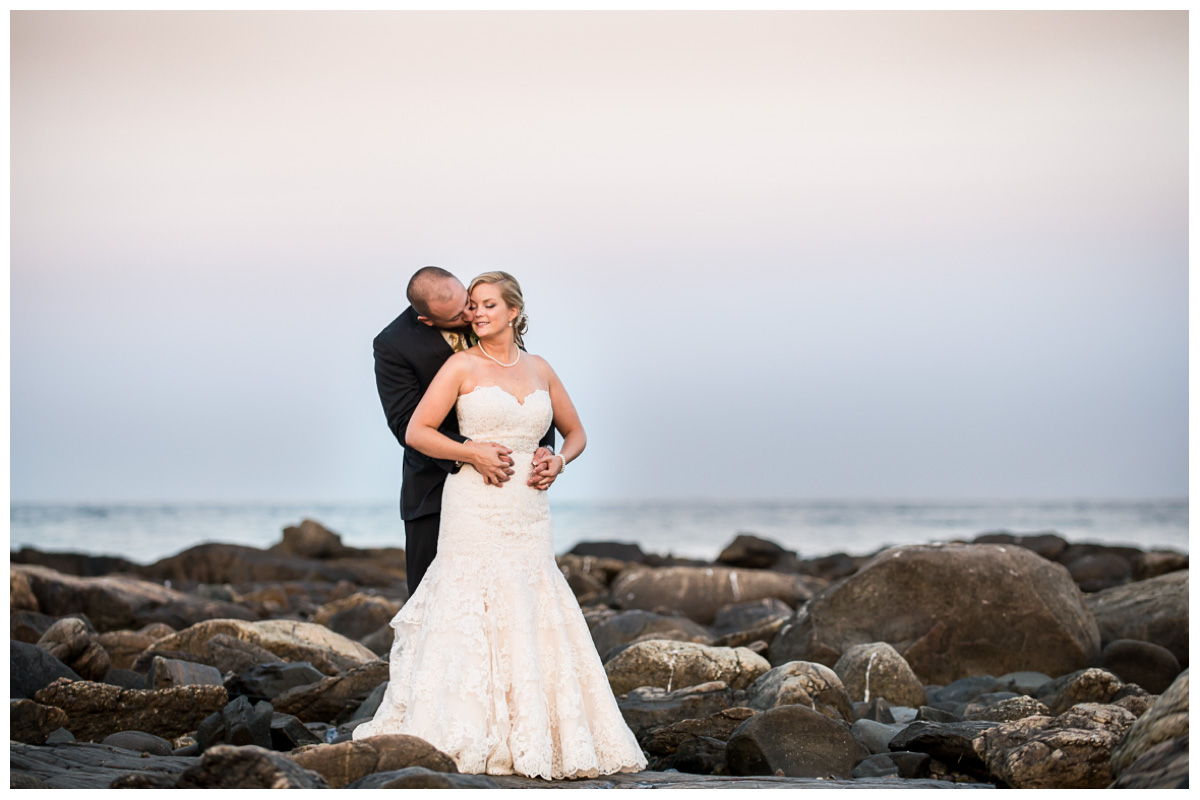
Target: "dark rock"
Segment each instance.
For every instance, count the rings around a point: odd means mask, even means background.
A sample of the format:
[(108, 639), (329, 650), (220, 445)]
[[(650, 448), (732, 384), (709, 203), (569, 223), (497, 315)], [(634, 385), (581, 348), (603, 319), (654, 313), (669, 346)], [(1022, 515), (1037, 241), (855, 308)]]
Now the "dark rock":
[(282, 541), (270, 548), (271, 551), (315, 559), (324, 559), (337, 558), (347, 554), (348, 549), (343, 544), (340, 536), (311, 519), (305, 519), (297, 526), (284, 527)]
[(1035, 699), (1026, 695), (1002, 697), (1013, 693), (998, 693), (993, 695), (984, 695), (967, 705), (963, 716), (966, 720), (973, 721), (985, 720), (999, 722), (1009, 722), (1033, 716), (1048, 716), (1050, 712), (1047, 706)]
[(106, 650), (109, 656), (112, 668), (131, 669), (135, 666), (138, 657), (159, 639), (176, 632), (171, 627), (155, 622), (137, 631), (125, 630), (104, 632), (93, 637), (94, 641)]
[(794, 568), (797, 572), (830, 581), (836, 581), (854, 574), (864, 564), (870, 560), (871, 556), (852, 556), (840, 552), (831, 555), (799, 561)]
[(1082, 591), (1093, 592), (1128, 583), (1132, 575), (1132, 566), (1129, 559), (1110, 553), (1084, 555), (1066, 564), (1068, 571)]
[(809, 708), (798, 705), (784, 705), (762, 712), (746, 720), (732, 734), (726, 746), (726, 758), (729, 772), (734, 775), (775, 775), (780, 769), (783, 775), (797, 777), (849, 777), (855, 764), (869, 754), (852, 736), (847, 725), (829, 718)]
[(226, 743), (236, 746), (253, 745), (267, 749), (272, 749), (272, 740), (271, 725), (274, 714), (273, 706), (265, 700), (252, 705), (246, 697), (238, 697), (223, 708), (221, 712)]
[(902, 655), (922, 682), (943, 684), (965, 676), (1028, 668), (1058, 674), (1085, 666), (1099, 656), (1099, 634), (1079, 591), (1065, 569), (1019, 546), (950, 544), (899, 547), (882, 552), (852, 576), (820, 593), (798, 612), (771, 644), (771, 661), (806, 660), (832, 664), (851, 646), (878, 641), (888, 642)]
[(591, 633), (597, 651), (604, 661), (617, 646), (642, 640), (655, 639), (689, 642), (711, 645), (713, 640), (712, 631), (684, 616), (664, 616), (641, 610), (632, 610), (620, 612), (592, 628)]
[(358, 640), (378, 630), (380, 626), (389, 624), (401, 608), (402, 604), (379, 596), (358, 593), (349, 597), (331, 601), (319, 607), (313, 618), (313, 622), (324, 626), (350, 639)]
[(1106, 704), (1116, 699), (1117, 694), (1123, 685), (1121, 681), (1116, 675), (1098, 668), (1088, 668), (1059, 677), (1039, 690), (1037, 697), (1045, 703), (1051, 714), (1057, 716), (1076, 704), (1083, 703)]
[(134, 662), (133, 671), (143, 674), (148, 674), (151, 666), (156, 658), (164, 658), (212, 666), (210, 656), (175, 650), (153, 649), (141, 653)]
[[(753, 709), (742, 707), (725, 710), (701, 719), (687, 719), (656, 730), (641, 738), (640, 745), (646, 754), (662, 761), (676, 755), (681, 745), (690, 740), (702, 737), (725, 742), (743, 721), (756, 713)], [(667, 769), (674, 766), (660, 763), (655, 769)]]
[(333, 721), (339, 723), (349, 720), (355, 710), (378, 685), (389, 679), (389, 662), (375, 660), (349, 670), (341, 675), (325, 678), (315, 683), (293, 687), (284, 691), (273, 699), (273, 704), (278, 711), (294, 715), (303, 721)]
[(926, 694), (923, 685), (904, 658), (886, 641), (851, 646), (843, 653), (834, 666), (834, 670), (841, 680), (851, 701), (868, 701), (874, 697), (882, 697), (895, 704), (917, 708), (926, 702)]
[(143, 690), (147, 688), (146, 683), (146, 677), (143, 675), (128, 669), (110, 669), (106, 674), (103, 682), (112, 685), (125, 689), (136, 689)]
[(928, 693), (928, 699), (933, 703), (947, 702), (952, 703), (967, 703), (982, 695), (994, 692), (1000, 688), (998, 680), (989, 675), (975, 675), (959, 679), (939, 689)]
[(641, 563), (646, 560), (646, 556), (637, 543), (627, 542), (601, 541), (599, 542), (581, 542), (575, 545), (569, 553), (578, 556), (589, 556), (612, 559), (628, 562)]
[(381, 626), (369, 635), (362, 637), (359, 641), (373, 653), (382, 658), (388, 657), (394, 641), (394, 630), (389, 623)]
[(1189, 609), (1188, 604), (1189, 570), (1181, 570), (1146, 580), (1097, 592), (1086, 596), (1085, 601), (1095, 618), (1104, 645), (1122, 639), (1145, 641), (1164, 647), (1172, 652), (1183, 667), (1188, 667), (1188, 651)]
[(1152, 694), (1161, 694), (1172, 683), (1182, 670), (1179, 662), (1167, 648), (1147, 642), (1125, 639), (1120, 639), (1109, 643), (1102, 652), (1100, 667), (1116, 675), (1125, 683), (1136, 683)]
[(185, 770), (179, 777), (176, 788), (193, 789), (228, 789), (279, 788), (320, 789), (330, 787), (320, 775), (302, 768), (288, 757), (257, 746), (236, 747), (228, 745), (216, 745), (204, 753), (199, 763)]
[(119, 572), (130, 572), (136, 570), (139, 565), (119, 557), (66, 552), (47, 552), (28, 547), (23, 547), (18, 551), (10, 553), (10, 564), (30, 564), (43, 566), (64, 574), (85, 577), (94, 577)]
[(172, 789), (176, 788), (177, 777), (156, 773), (130, 773), (114, 780), (107, 788), (114, 789)]
[(434, 771), (424, 767), (412, 767), (404, 769), (379, 772), (368, 775), (350, 784), (345, 788), (360, 789), (461, 789), (468, 790), (501, 788), (494, 779), (485, 775), (467, 775)]
[(614, 694), (621, 695), (639, 687), (655, 686), (669, 690), (721, 680), (736, 689), (746, 688), (771, 667), (765, 659), (745, 648), (716, 648), (687, 642), (647, 640), (632, 645), (608, 661), (604, 666)]
[(222, 543), (209, 543), (190, 548), (176, 555), (138, 569), (139, 575), (159, 581), (168, 580), (175, 584), (197, 583), (237, 585), (259, 583), (278, 583), (298, 581), (317, 581), (333, 584), (343, 580), (357, 586), (386, 587), (403, 578), (403, 569), (397, 570), (387, 563), (342, 559), (335, 561), (312, 559), (280, 552)]
[(43, 785), (61, 789), (91, 789), (106, 788), (118, 781), (124, 782), (131, 773), (140, 775), (140, 785), (158, 787), (174, 784), (174, 778), (198, 761), (193, 758), (150, 756), (141, 753), (96, 743), (74, 742), (37, 746), (10, 742), (10, 769), (13, 776), (21, 775), (41, 781)]
[(194, 733), (195, 745), (197, 753), (201, 753), (214, 745), (226, 743), (225, 719), (221, 711), (216, 711), (208, 716), (199, 723)]
[(854, 719), (864, 719), (885, 724), (891, 724), (896, 722), (889, 703), (883, 698), (875, 697), (868, 703), (853, 703)]
[(1002, 724), (983, 732), (973, 745), (991, 773), (1006, 785), (1013, 788), (1040, 788), (1071, 789), (1104, 788), (1112, 781), (1109, 765), (1112, 750), (1125, 730), (1135, 721), (1133, 715), (1115, 705), (1078, 704), (1057, 717), (1037, 716)]
[(10, 615), (10, 639), (36, 645), (44, 634), (58, 621), (65, 618), (79, 619), (86, 627), (89, 635), (95, 634), (95, 628), (84, 614), (72, 614), (65, 617), (57, 617), (30, 610), (16, 611)]
[(868, 720), (858, 720), (851, 727), (851, 736), (868, 752), (874, 754), (891, 752), (889, 746), (890, 740), (901, 730), (899, 726), (885, 724)]
[(997, 723), (983, 721), (946, 723), (919, 721), (910, 724), (893, 737), (888, 746), (894, 751), (907, 751), (924, 753), (962, 773), (984, 778), (989, 775), (987, 768), (974, 747), (974, 741), (986, 731), (996, 727)]
[(787, 575), (770, 571), (719, 567), (676, 566), (654, 569), (639, 568), (626, 571), (613, 581), (611, 590), (614, 601), (621, 609), (639, 609), (655, 611), (664, 608), (679, 612), (702, 624), (710, 624), (721, 607), (734, 603), (774, 597), (793, 607), (800, 605), (824, 586), (824, 582), (807, 576)]
[(849, 698), (837, 674), (830, 668), (821, 664), (797, 661), (778, 666), (762, 674), (747, 690), (747, 706), (761, 711), (784, 705), (801, 704), (829, 716), (849, 722), (854, 718)]
[(871, 778), (891, 776), (912, 779), (928, 778), (931, 759), (926, 753), (889, 752), (873, 755), (859, 762), (851, 773), (854, 778)]
[(1019, 671), (1005, 674), (997, 678), (995, 689), (1011, 691), (1019, 695), (1037, 696), (1038, 691), (1052, 680), (1050, 676), (1040, 672), (1024, 671)]
[(674, 769), (680, 772), (695, 774), (712, 774), (723, 771), (727, 760), (727, 745), (725, 740), (704, 736), (700, 736), (681, 743), (676, 753), (663, 763), (670, 763), (669, 767), (664, 765), (662, 769)]
[(1136, 554), (1131, 560), (1134, 581), (1140, 581), (1155, 577), (1175, 571), (1188, 569), (1189, 558), (1187, 554), (1170, 551), (1153, 551)]
[(771, 597), (753, 601), (731, 604), (717, 609), (712, 628), (717, 632), (724, 634), (752, 629), (781, 618), (786, 619), (792, 615), (793, 609), (781, 600)]
[(1124, 789), (1187, 789), (1189, 781), (1189, 736), (1185, 735), (1181, 737), (1163, 741), (1143, 753), (1136, 761), (1131, 764), (1109, 788)]
[(458, 771), (453, 759), (424, 740), (414, 736), (393, 734), (334, 744), (316, 746), (293, 753), (290, 757), (298, 765), (321, 774), (332, 788), (341, 788), (373, 773), (397, 770), (409, 767), (421, 767), (443, 773), (454, 773)]
[(749, 647), (757, 642), (766, 645), (763, 654), (765, 658), (770, 644), (791, 618), (782, 616), (766, 620), (751, 628), (722, 635), (713, 641), (713, 646), (730, 647)]
[(105, 737), (102, 744), (157, 756), (173, 756), (173, 750), (172, 743), (161, 737), (139, 731), (121, 731)]
[(48, 789), (53, 788), (49, 784), (34, 776), (15, 772), (10, 774), (10, 789)]
[(1151, 695), (1139, 686), (1135, 684), (1124, 684), (1111, 702), (1111, 704), (1120, 706), (1139, 718), (1146, 713), (1157, 699), (1159, 695)]
[(77, 674), (42, 648), (22, 642), (10, 641), (10, 699), (31, 698), (39, 691), (57, 679), (81, 680)]
[(593, 580), (606, 589), (617, 576), (624, 571), (637, 565), (627, 561), (589, 555), (566, 554), (555, 559), (561, 571), (570, 583), (571, 578), (576, 575)]
[(34, 699), (41, 703), (58, 707), (67, 713), (69, 721), (65, 726), (80, 740), (97, 742), (112, 733), (124, 730), (139, 730), (171, 739), (192, 731), (204, 717), (226, 704), (226, 693), (223, 687), (203, 686), (188, 686), (157, 690), (125, 690), (105, 684), (59, 678), (35, 694)]
[(917, 710), (916, 721), (924, 721), (942, 723), (954, 723), (962, 721), (962, 717), (950, 711), (947, 711), (933, 706), (923, 705)]
[(307, 662), (292, 663), (276, 662), (255, 665), (235, 675), (231, 675), (224, 684), (231, 697), (243, 695), (253, 702), (261, 700), (273, 700), (281, 694), (296, 687), (307, 686), (320, 682), (327, 677)]
[(271, 749), (286, 752), (310, 744), (320, 744), (322, 740), (307, 728), (299, 719), (290, 715), (275, 713), (270, 723)]
[(641, 687), (617, 698), (619, 707), (626, 723), (637, 738), (641, 738), (650, 731), (686, 719), (702, 719), (730, 708), (744, 706), (746, 696), (745, 691), (732, 689), (725, 682), (713, 682), (668, 692), (664, 689), (655, 687)]
[(1069, 545), (1065, 539), (1056, 533), (1052, 532), (1046, 532), (1026, 534), (1013, 534), (1005, 531), (983, 533), (973, 539), (974, 543), (981, 544), (987, 543), (1016, 545), (1030, 550), (1050, 561), (1060, 562)]
[(280, 663), (280, 657), (261, 646), (225, 633), (219, 633), (206, 640), (204, 660), (225, 674), (230, 673), (242, 673), (259, 665), (275, 663)]
[(1126, 734), (1113, 751), (1111, 762), (1111, 770), (1114, 777), (1120, 778), (1131, 765), (1152, 748), (1164, 742), (1189, 736), (1189, 680), (1186, 669), (1155, 702), (1152, 707), (1133, 723)]
[(738, 534), (732, 542), (726, 546), (717, 558), (718, 562), (728, 566), (755, 569), (770, 569), (786, 551), (783, 547), (772, 541), (749, 534)]
[(107, 652), (99, 645), (92, 642), (89, 636), (88, 628), (82, 620), (68, 617), (56, 621), (37, 642), (37, 646), (42, 648), (86, 680), (101, 680), (108, 669), (110, 664)]
[(220, 671), (214, 667), (193, 662), (159, 657), (155, 657), (152, 661), (146, 679), (146, 686), (150, 689), (160, 689), (178, 686), (198, 685), (223, 686), (223, 681)]
[(50, 745), (76, 741), (75, 737), (66, 728), (60, 727), (51, 732), (47, 737), (45, 743)]
[(66, 713), (57, 707), (40, 704), (28, 699), (10, 700), (10, 740), (37, 745), (44, 744), (51, 732), (65, 725), (68, 721)]
[(382, 703), (383, 697), (385, 696), (389, 681), (384, 681), (372, 690), (354, 712), (350, 721), (359, 720), (372, 719)]

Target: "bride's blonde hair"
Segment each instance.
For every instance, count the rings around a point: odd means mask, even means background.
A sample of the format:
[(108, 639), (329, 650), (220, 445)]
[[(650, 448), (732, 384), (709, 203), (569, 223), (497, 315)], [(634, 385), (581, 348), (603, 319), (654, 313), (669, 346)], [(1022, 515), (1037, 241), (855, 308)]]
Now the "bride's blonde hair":
[(501, 297), (507, 306), (517, 308), (519, 313), (512, 323), (514, 339), (518, 346), (524, 347), (523, 334), (528, 328), (528, 318), (524, 310), (524, 301), (520, 286), (516, 279), (508, 273), (501, 271), (490, 271), (476, 276), (470, 283), (468, 290), (468, 295), (480, 284), (496, 285), (500, 288)]

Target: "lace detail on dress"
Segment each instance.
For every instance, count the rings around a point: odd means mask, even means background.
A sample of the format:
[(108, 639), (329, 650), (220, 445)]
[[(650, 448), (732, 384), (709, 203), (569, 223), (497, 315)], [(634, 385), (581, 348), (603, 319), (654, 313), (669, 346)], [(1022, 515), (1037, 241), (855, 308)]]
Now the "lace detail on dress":
[(488, 486), (469, 465), (446, 479), (438, 553), (415, 594), (390, 623), (396, 633), (390, 657), (390, 682), (376, 717), (354, 729), (354, 740), (385, 733), (405, 733), (421, 737), (451, 756), (462, 773), (519, 774), (544, 778), (587, 777), (645, 769), (646, 759), (620, 713), (580, 609), (555, 561), (547, 493), (526, 486), (532, 453), (552, 421), (549, 393), (539, 389), (521, 401), (498, 387), (481, 387), (459, 398), (457, 406), (461, 433), (478, 441), (495, 441), (513, 449), (515, 474), (501, 487)]

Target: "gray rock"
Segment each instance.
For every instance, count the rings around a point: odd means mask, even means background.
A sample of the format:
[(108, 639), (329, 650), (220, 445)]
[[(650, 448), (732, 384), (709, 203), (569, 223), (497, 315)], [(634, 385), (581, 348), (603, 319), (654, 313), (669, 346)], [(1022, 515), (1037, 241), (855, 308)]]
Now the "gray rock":
[(215, 667), (224, 674), (240, 674), (263, 664), (280, 663), (280, 657), (272, 652), (249, 641), (245, 641), (227, 633), (219, 633), (208, 639), (199, 658)]
[(179, 777), (176, 787), (187, 789), (223, 789), (284, 788), (317, 789), (330, 788), (319, 774), (302, 768), (288, 757), (257, 746), (216, 745), (205, 752), (197, 764), (186, 769)]
[(996, 679), (996, 689), (1011, 691), (1019, 695), (1036, 696), (1040, 688), (1051, 681), (1051, 677), (1043, 673), (1030, 671), (1019, 671), (1002, 675)]
[(967, 703), (981, 695), (997, 691), (999, 682), (990, 675), (977, 675), (961, 678), (939, 689), (927, 693), (930, 704), (943, 702), (958, 703)]
[(1042, 687), (1037, 697), (1044, 702), (1052, 715), (1058, 715), (1075, 705), (1080, 703), (1107, 704), (1114, 701), (1123, 684), (1117, 676), (1099, 668), (1089, 668), (1065, 675)]
[(1098, 553), (1084, 555), (1067, 563), (1066, 567), (1075, 581), (1083, 592), (1093, 592), (1128, 583), (1132, 575), (1132, 565), (1130, 560), (1113, 553)]
[(362, 665), (337, 676), (325, 678), (315, 683), (288, 689), (274, 698), (273, 705), (280, 712), (294, 715), (303, 721), (333, 721), (337, 723), (348, 721), (356, 710), (378, 685), (388, 680), (389, 674), (388, 662), (375, 660)]
[(270, 725), (271, 749), (276, 751), (287, 752), (309, 744), (320, 744), (323, 740), (310, 730), (299, 720), (295, 717), (290, 715), (275, 713), (272, 718)]
[(36, 786), (30, 779), (36, 780), (43, 786), (62, 789), (99, 789), (111, 786), (133, 774), (139, 777), (143, 785), (156, 787), (173, 786), (178, 775), (199, 760), (194, 758), (166, 757), (148, 757), (141, 753), (96, 743), (72, 742), (38, 746), (10, 742), (10, 774)]
[(66, 712), (56, 707), (40, 704), (28, 699), (10, 700), (10, 740), (28, 744), (39, 745), (45, 743), (50, 733), (68, 723)]
[(468, 790), (501, 788), (493, 778), (485, 775), (468, 775), (440, 772), (417, 766), (398, 770), (392, 770), (374, 773), (349, 784), (346, 788), (357, 789), (461, 789)]
[(922, 683), (913, 672), (906, 660), (886, 641), (851, 646), (843, 653), (834, 666), (834, 670), (841, 679), (847, 693), (852, 701), (869, 701), (874, 697), (882, 697), (895, 704), (916, 707), (926, 704), (926, 694)]
[(323, 625), (349, 639), (359, 640), (378, 630), (380, 626), (389, 624), (401, 608), (402, 603), (378, 596), (361, 593), (356, 593), (348, 597), (331, 601), (319, 607), (313, 617), (314, 623)]
[(869, 720), (858, 720), (851, 727), (851, 733), (854, 739), (870, 753), (877, 754), (891, 752), (889, 745), (890, 741), (901, 730), (903, 726), (885, 724)]
[(390, 681), (385, 681), (373, 689), (367, 696), (365, 700), (360, 704), (351, 717), (351, 721), (372, 719), (378, 710), (386, 693)]
[(637, 543), (633, 542), (600, 541), (596, 542), (581, 542), (575, 545), (570, 552), (571, 555), (596, 557), (622, 561), (640, 563), (645, 561), (646, 556)]
[(31, 698), (40, 690), (59, 678), (75, 681), (82, 679), (76, 673), (45, 650), (38, 646), (10, 640), (10, 699)]
[(890, 752), (873, 755), (858, 763), (851, 774), (855, 778), (870, 778), (892, 776), (909, 779), (921, 779), (929, 776), (931, 759), (926, 753)]
[(951, 765), (960, 772), (985, 779), (989, 776), (988, 768), (975, 749), (974, 742), (986, 731), (996, 727), (998, 723), (986, 722), (967, 722), (945, 723), (918, 721), (910, 724), (893, 737), (889, 744), (890, 748), (895, 751), (922, 752), (943, 763)]
[(651, 569), (639, 568), (626, 571), (616, 578), (611, 587), (613, 599), (620, 608), (656, 611), (663, 608), (679, 612), (704, 625), (712, 623), (718, 610), (729, 604), (774, 597), (793, 607), (800, 605), (825, 585), (819, 579), (796, 575), (786, 575), (772, 571), (718, 567), (676, 566)]
[(1134, 789), (1189, 789), (1189, 736), (1179, 737), (1158, 743), (1143, 753), (1134, 763), (1129, 766), (1109, 788)]
[(730, 708), (745, 706), (746, 691), (731, 689), (726, 683), (718, 681), (671, 691), (656, 687), (641, 687), (617, 698), (619, 708), (627, 725), (639, 740), (651, 731), (687, 719), (702, 719)]
[(124, 689), (134, 689), (143, 690), (147, 688), (146, 683), (146, 676), (127, 669), (110, 669), (105, 675), (103, 682), (107, 684), (117, 686)]
[(888, 702), (880, 697), (875, 697), (868, 703), (853, 703), (853, 710), (855, 719), (864, 719), (885, 724), (891, 724), (897, 721)]
[(734, 775), (774, 775), (780, 770), (784, 776), (849, 778), (856, 762), (870, 754), (852, 737), (848, 725), (831, 719), (805, 706), (784, 705), (759, 713), (743, 722), (732, 734), (726, 746), (726, 758), (729, 772)]
[[(703, 719), (687, 719), (653, 731), (642, 738), (639, 745), (652, 761), (650, 769), (661, 770), (674, 768), (683, 771), (702, 771), (708, 766), (709, 757), (717, 751), (709, 744), (698, 745), (698, 750), (688, 752), (684, 759), (688, 768), (678, 765), (676, 757), (684, 745), (693, 740), (702, 739), (724, 743), (741, 723), (756, 713), (753, 709), (742, 707), (724, 710)], [(724, 749), (723, 745), (720, 749), (723, 764)]]
[(1112, 753), (1111, 768), (1113, 776), (1119, 778), (1132, 764), (1153, 747), (1167, 741), (1187, 737), (1189, 732), (1189, 673), (1186, 669), (1158, 699), (1153, 706), (1130, 726), (1128, 732)]
[(140, 731), (121, 731), (105, 737), (102, 744), (157, 756), (173, 756), (173, 750), (171, 742), (161, 737)]
[(756, 569), (771, 569), (787, 551), (777, 543), (751, 534), (738, 534), (732, 542), (723, 549), (716, 560), (726, 566)]
[(49, 734), (46, 739), (46, 744), (50, 745), (76, 741), (75, 737), (65, 728), (60, 727)]
[(759, 710), (765, 710), (783, 705), (798, 704), (806, 706), (828, 716), (837, 717), (848, 722), (854, 719), (849, 698), (837, 674), (827, 666), (815, 663), (797, 661), (778, 666), (762, 674), (747, 690), (747, 706)]
[(770, 656), (772, 664), (801, 659), (833, 665), (850, 646), (872, 642), (888, 642), (902, 655), (922, 682), (944, 684), (965, 676), (1033, 669), (1056, 675), (1086, 666), (1099, 655), (1100, 634), (1079, 590), (1065, 569), (1022, 547), (985, 544), (908, 545), (883, 551), (850, 577), (826, 589), (805, 605), (771, 643)]
[(762, 657), (745, 648), (716, 648), (694, 643), (659, 640), (646, 640), (632, 645), (608, 661), (604, 666), (614, 694), (621, 695), (639, 687), (650, 686), (671, 690), (721, 680), (736, 689), (745, 688), (770, 669), (770, 664)]
[(1188, 604), (1189, 570), (1181, 570), (1146, 580), (1097, 592), (1086, 597), (1086, 604), (1094, 616), (1104, 645), (1122, 639), (1144, 641), (1159, 645), (1171, 651), (1183, 667), (1188, 667), (1188, 654), (1189, 608)]
[(771, 597), (757, 600), (726, 605), (717, 610), (713, 624), (714, 631), (724, 634), (752, 629), (775, 620), (789, 618), (793, 613), (793, 609), (781, 600)]
[(1182, 670), (1179, 660), (1166, 648), (1148, 642), (1120, 639), (1109, 643), (1102, 652), (1100, 667), (1116, 675), (1125, 683), (1135, 683), (1153, 694), (1160, 694), (1166, 690)]
[(390, 624), (384, 624), (371, 633), (359, 640), (367, 648), (381, 658), (387, 658), (393, 645), (395, 632)]
[(321, 745), (297, 751), (290, 756), (296, 764), (319, 773), (332, 788), (341, 788), (371, 774), (420, 766), (441, 773), (454, 773), (458, 771), (453, 759), (424, 740), (410, 735), (382, 735), (337, 744)]
[(1138, 553), (1131, 559), (1134, 581), (1142, 581), (1175, 571), (1188, 569), (1189, 559), (1187, 554), (1163, 550)]
[(679, 616), (665, 616), (642, 610), (622, 611), (590, 629), (597, 652), (606, 660), (615, 648), (626, 643), (652, 639), (679, 641), (710, 645), (713, 641), (713, 634), (709, 629), (685, 617)]
[(312, 685), (324, 680), (326, 676), (307, 662), (290, 663), (276, 661), (271, 663), (257, 664), (229, 678), (224, 684), (231, 697), (242, 695), (255, 702), (262, 700), (273, 700), (280, 695), (293, 688)]
[(214, 667), (203, 664), (159, 657), (155, 657), (152, 661), (146, 679), (147, 689), (162, 689), (172, 687), (194, 685), (223, 686), (223, 680), (220, 671)]
[(1002, 724), (983, 732), (973, 745), (991, 773), (1008, 787), (1068, 789), (1104, 788), (1112, 781), (1109, 763), (1113, 748), (1123, 733), (1134, 721), (1133, 715), (1117, 706), (1085, 703), (1076, 705), (1057, 717), (1037, 716)]
[(915, 719), (918, 721), (925, 721), (941, 723), (954, 723), (962, 721), (961, 717), (955, 713), (931, 706), (921, 706), (917, 711)]
[(237, 698), (225, 706), (221, 711), (226, 743), (236, 746), (252, 745), (266, 749), (272, 749), (272, 740), (271, 725), (274, 714), (273, 706), (265, 700), (253, 705), (244, 696)]
[(1000, 722), (1013, 721), (1033, 716), (1048, 716), (1050, 712), (1046, 705), (1029, 696), (1021, 695), (1001, 698), (987, 701), (980, 698), (968, 705), (964, 716), (966, 720), (973, 721), (986, 720)]

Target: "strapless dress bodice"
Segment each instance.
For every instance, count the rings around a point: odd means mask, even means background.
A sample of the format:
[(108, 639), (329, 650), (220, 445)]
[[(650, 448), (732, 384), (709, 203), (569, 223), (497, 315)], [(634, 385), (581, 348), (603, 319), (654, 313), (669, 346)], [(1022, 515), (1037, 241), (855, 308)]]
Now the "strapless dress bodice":
[(456, 405), (460, 433), (470, 439), (479, 442), (494, 442), (505, 446), (519, 453), (533, 453), (552, 423), (553, 413), (550, 395), (546, 390), (538, 389), (526, 396), (523, 401), (498, 386), (478, 386), (472, 391), (459, 396)]

